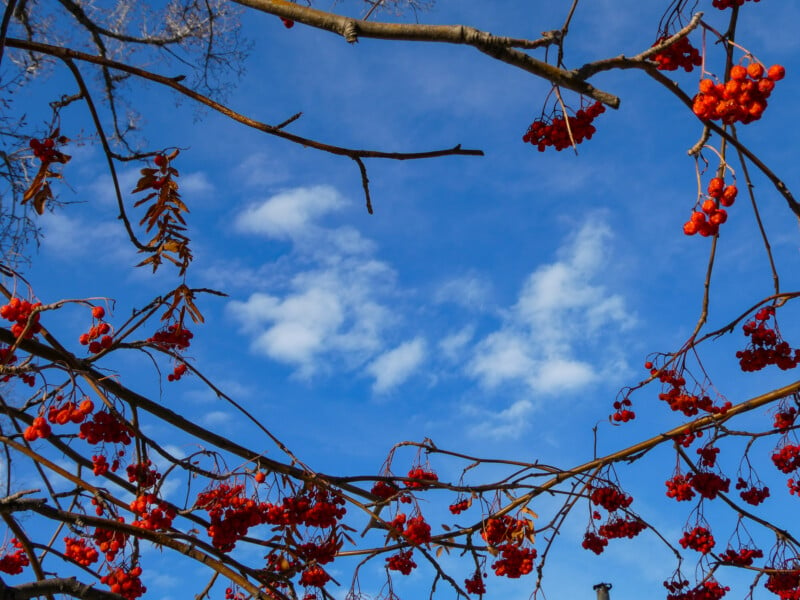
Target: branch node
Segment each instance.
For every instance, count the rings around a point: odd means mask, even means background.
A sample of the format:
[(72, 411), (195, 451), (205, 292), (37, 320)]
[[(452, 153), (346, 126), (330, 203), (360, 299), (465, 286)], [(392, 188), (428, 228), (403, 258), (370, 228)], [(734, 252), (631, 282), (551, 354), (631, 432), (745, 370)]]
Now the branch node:
[(352, 44), (358, 42), (358, 29), (355, 20), (349, 19), (345, 24), (343, 34), (347, 42)]

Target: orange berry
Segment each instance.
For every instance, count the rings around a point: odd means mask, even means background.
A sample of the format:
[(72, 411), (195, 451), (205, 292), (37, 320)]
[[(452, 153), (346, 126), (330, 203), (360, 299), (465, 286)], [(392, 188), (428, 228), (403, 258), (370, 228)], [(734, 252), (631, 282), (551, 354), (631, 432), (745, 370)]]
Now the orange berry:
[(747, 69), (746, 69), (740, 65), (736, 65), (731, 68), (730, 73), (730, 78), (733, 80), (740, 80), (738, 81), (744, 80), (747, 76)]
[(753, 62), (748, 65), (747, 70), (748, 75), (753, 79), (759, 79), (763, 76), (764, 68), (761, 64), (756, 62)]
[(768, 68), (767, 74), (768, 78), (773, 81), (777, 81), (783, 79), (785, 76), (785, 68), (781, 65), (774, 65)]

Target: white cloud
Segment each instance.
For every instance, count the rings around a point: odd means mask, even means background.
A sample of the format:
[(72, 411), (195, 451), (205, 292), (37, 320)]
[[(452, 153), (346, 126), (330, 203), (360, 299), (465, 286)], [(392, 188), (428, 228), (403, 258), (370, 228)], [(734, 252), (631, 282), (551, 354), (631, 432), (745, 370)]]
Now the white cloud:
[(473, 417), (476, 424), (469, 428), (468, 433), (474, 437), (502, 440), (517, 439), (526, 431), (530, 423), (529, 417), (535, 411), (535, 406), (531, 401), (523, 399), (516, 401), (506, 408), (498, 412), (494, 412), (471, 405), (464, 407), (463, 412), (467, 415)]
[(491, 286), (489, 282), (477, 276), (472, 275), (454, 278), (447, 281), (439, 287), (435, 294), (435, 301), (441, 303), (454, 303), (469, 309), (480, 310), (486, 305), (491, 294)]
[(259, 234), (278, 239), (292, 239), (304, 234), (316, 218), (337, 210), (347, 204), (336, 190), (329, 186), (315, 186), (290, 189), (277, 194), (262, 203), (248, 207), (235, 219), (235, 226), (240, 232)]
[(372, 390), (377, 393), (384, 393), (401, 384), (413, 374), (423, 362), (427, 352), (425, 340), (418, 337), (382, 354), (367, 366), (367, 372), (375, 377), (375, 382)]
[(607, 250), (611, 239), (611, 231), (602, 223), (592, 222), (584, 225), (569, 244), (561, 248), (558, 261), (541, 266), (532, 272), (523, 285), (516, 304), (508, 310), (501, 327), (488, 335), (477, 344), (474, 355), (468, 366), (468, 372), (488, 388), (511, 382), (521, 383), (535, 393), (548, 393), (580, 389), (598, 378), (603, 366), (592, 364), (580, 358), (581, 351), (595, 344), (606, 328), (626, 329), (635, 322), (627, 310), (623, 296), (609, 291), (601, 282), (608, 262)]
[[(244, 273), (248, 279), (266, 290), (253, 293), (245, 300), (229, 302), (228, 312), (251, 338), (251, 350), (273, 360), (297, 367), (297, 374), (305, 378), (337, 361), (338, 369), (360, 369), (384, 349), (384, 332), (397, 322), (386, 302), (387, 298), (396, 294), (394, 271), (385, 263), (374, 258), (375, 244), (350, 226), (332, 228), (315, 222), (325, 215), (346, 205), (347, 201), (328, 185), (287, 190), (241, 212), (234, 220), (239, 231), (292, 241), (293, 250), (267, 273), (265, 265)], [(264, 276), (252, 277), (263, 272)]]
[(465, 350), (469, 342), (473, 339), (475, 332), (474, 326), (469, 325), (464, 327), (460, 330), (441, 339), (438, 344), (441, 354), (449, 361), (454, 362), (459, 359)]

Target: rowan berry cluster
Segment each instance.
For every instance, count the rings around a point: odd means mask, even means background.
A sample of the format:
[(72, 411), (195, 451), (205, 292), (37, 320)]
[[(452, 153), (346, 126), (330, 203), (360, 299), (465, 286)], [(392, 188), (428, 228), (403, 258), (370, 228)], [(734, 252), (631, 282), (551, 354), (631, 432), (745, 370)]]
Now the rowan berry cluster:
[(13, 575), (20, 574), (25, 567), (29, 565), (29, 559), (23, 548), (22, 544), (16, 538), (12, 538), (10, 543), (16, 550), (13, 552), (5, 554), (0, 558), (0, 571)]
[(507, 543), (498, 547), (501, 558), (491, 565), (497, 576), (504, 576), (510, 578), (517, 578), (530, 573), (533, 569), (533, 562), (537, 556), (537, 552), (535, 548), (521, 547), (516, 544)]
[[(64, 425), (71, 423), (80, 424), (94, 411), (94, 404), (90, 399), (86, 398), (79, 405), (72, 401), (68, 401), (62, 405), (51, 405), (48, 410), (47, 419), (51, 424)], [(60, 401), (64, 398), (60, 397), (55, 398)]]
[(490, 546), (497, 546), (503, 543), (521, 539), (526, 525), (525, 521), (515, 519), (506, 514), (498, 517), (493, 517), (485, 521), (481, 536)]
[(174, 323), (163, 329), (158, 331), (146, 341), (163, 350), (186, 350), (190, 345), (193, 334), (179, 323)]
[(691, 531), (685, 532), (683, 536), (679, 541), (680, 545), (684, 548), (690, 548), (704, 554), (709, 553), (715, 545), (715, 541), (713, 536), (710, 531), (706, 527), (696, 526)]
[(413, 550), (409, 550), (407, 551), (402, 551), (386, 558), (386, 567), (390, 570), (398, 571), (404, 575), (408, 575), (417, 565), (412, 558)]
[(785, 444), (779, 450), (772, 454), (772, 461), (779, 470), (786, 474), (793, 472), (800, 466), (800, 445)]
[(728, 493), (729, 489), (730, 480), (712, 472), (701, 471), (690, 474), (692, 487), (704, 498), (709, 499), (714, 499), (722, 492)]
[(456, 515), (461, 513), (467, 510), (471, 506), (472, 502), (471, 498), (467, 498), (459, 501), (449, 506), (449, 510), (452, 514)]
[(225, 589), (225, 600), (245, 600), (245, 596), (244, 594), (229, 587)]
[(720, 451), (718, 447), (708, 445), (696, 450), (697, 453), (700, 457), (700, 463), (702, 466), (712, 468), (716, 463), (717, 457)]
[(152, 462), (149, 459), (143, 462), (131, 464), (126, 467), (128, 482), (135, 483), (142, 489), (147, 489), (152, 487), (161, 479), (161, 474), (155, 469), (151, 468)]
[(746, 67), (738, 65), (731, 68), (729, 81), (715, 84), (712, 79), (701, 79), (699, 86), (699, 92), (693, 99), (693, 112), (700, 118), (706, 120), (719, 120), (728, 125), (738, 122), (747, 123), (760, 119), (767, 106), (767, 100), (777, 82), (785, 76), (785, 68), (779, 65), (773, 65), (766, 72), (760, 63), (752, 62)]
[(99, 411), (93, 415), (93, 419), (85, 422), (80, 425), (79, 437), (86, 440), (88, 444), (111, 443), (116, 443), (127, 445), (131, 443), (132, 430), (128, 424), (118, 419), (108, 411)]
[[(0, 346), (0, 367), (8, 365), (12, 365), (16, 363), (17, 359), (16, 355), (9, 346)], [(33, 386), (35, 383), (35, 378), (33, 374), (20, 372), (18, 373), (10, 373), (0, 377), (0, 381), (4, 382), (8, 382), (16, 375), (18, 375), (22, 381), (28, 385)]]
[(394, 483), (382, 481), (377, 481), (371, 489), (371, 493), (376, 496), (377, 496), (383, 500), (387, 500), (399, 493), (399, 489)]
[(659, 399), (667, 402), (673, 411), (679, 411), (688, 416), (696, 416), (700, 410), (713, 414), (724, 414), (733, 404), (727, 400), (722, 406), (716, 406), (708, 395), (691, 394), (685, 389), (686, 379), (674, 369), (664, 369), (659, 372), (654, 369), (651, 374), (658, 374), (658, 378), (665, 386), (665, 390), (659, 394)]
[(332, 562), (342, 545), (342, 541), (335, 538), (335, 536), (331, 536), (326, 540), (322, 542), (310, 542), (298, 545), (295, 551), (298, 557), (302, 558), (306, 563), (314, 562), (318, 564), (326, 564)]
[(168, 381), (177, 381), (181, 379), (186, 373), (188, 369), (186, 363), (182, 362), (178, 362), (174, 367), (173, 372), (167, 375)]
[(99, 560), (99, 553), (95, 548), (87, 544), (86, 540), (82, 538), (76, 538), (64, 537), (65, 547), (65, 555), (78, 564), (87, 567)]
[(691, 475), (676, 474), (665, 482), (667, 489), (666, 495), (670, 498), (674, 498), (677, 501), (689, 501), (696, 495), (691, 482)]
[(23, 433), (23, 437), (26, 441), (31, 442), (35, 441), (37, 439), (46, 439), (51, 435), (52, 431), (51, 427), (44, 418), (40, 416), (33, 419), (32, 424), (25, 429)]
[(600, 536), (596, 533), (592, 531), (587, 531), (581, 544), (584, 549), (590, 550), (599, 556), (608, 544), (608, 538)]
[[(702, 58), (698, 49), (692, 46), (687, 37), (683, 37), (674, 42), (650, 58), (658, 64), (658, 70), (673, 71), (683, 68), (687, 72), (693, 71), (694, 67), (702, 65)], [(656, 46), (670, 37), (665, 35), (657, 39), (653, 46)]]
[(737, 482), (735, 488), (740, 491), (740, 497), (749, 504), (756, 506), (763, 502), (766, 498), (770, 496), (770, 492), (769, 487), (765, 486), (761, 487), (749, 483), (740, 477)]
[(776, 412), (774, 416), (774, 428), (780, 430), (786, 430), (793, 426), (797, 416), (797, 409), (794, 407), (790, 407)]
[(593, 504), (601, 506), (607, 510), (612, 511), (629, 507), (633, 501), (632, 497), (623, 493), (617, 488), (612, 486), (594, 488), (589, 498)]
[(613, 407), (615, 410), (611, 417), (614, 422), (627, 422), (635, 418), (635, 413), (629, 408), (632, 407), (632, 401), (626, 397), (621, 400), (618, 400), (613, 403)]
[[(722, 10), (729, 8), (743, 6), (744, 2), (750, 0), (712, 0), (712, 6)], [(755, 2), (759, 2), (761, 0), (752, 0)]]
[(631, 538), (635, 537), (648, 526), (640, 519), (635, 517), (617, 517), (598, 527), (598, 534), (603, 537), (608, 539)]
[(736, 356), (739, 360), (742, 371), (747, 372), (759, 371), (769, 365), (776, 365), (782, 370), (794, 369), (800, 362), (800, 349), (792, 349), (789, 344), (782, 339), (776, 325), (774, 328), (768, 326), (768, 321), (774, 317), (775, 310), (774, 306), (767, 306), (756, 312), (753, 320), (743, 324), (744, 335), (751, 338), (746, 350), (736, 351)]
[(405, 483), (406, 487), (414, 489), (425, 489), (429, 488), (431, 483), (438, 481), (438, 475), (434, 472), (420, 467), (417, 467), (410, 469), (406, 477), (411, 480)]
[(752, 565), (755, 558), (763, 558), (763, 553), (760, 549), (748, 548), (740, 548), (738, 551), (731, 548), (729, 548), (718, 556), (722, 564), (747, 567)]
[(109, 470), (112, 472), (116, 472), (119, 467), (119, 460), (115, 458), (110, 465), (106, 456), (101, 454), (101, 455), (92, 455), (93, 471), (94, 475), (99, 476), (105, 475)]
[(480, 571), (476, 571), (471, 578), (465, 579), (464, 584), (467, 593), (475, 595), (482, 595), (486, 593), (486, 587), (482, 575)]
[(331, 578), (323, 568), (317, 565), (313, 565), (302, 572), (300, 582), (301, 585), (319, 587), (323, 587)]
[[(93, 535), (93, 538), (100, 552), (103, 552), (107, 561), (110, 562), (114, 561), (119, 551), (123, 549), (127, 541), (128, 536), (125, 532), (101, 528), (97, 527)], [(117, 522), (124, 523), (124, 519), (119, 517)]]
[(795, 569), (779, 572), (774, 572), (769, 574), (765, 583), (765, 588), (776, 595), (783, 600), (796, 600), (800, 599), (800, 570)]
[(715, 177), (709, 181), (707, 188), (707, 195), (700, 206), (701, 210), (694, 210), (688, 222), (683, 225), (683, 230), (686, 235), (700, 234), (703, 238), (718, 234), (719, 226), (726, 222), (728, 217), (727, 211), (718, 206), (731, 207), (734, 203), (739, 189), (734, 185), (725, 185), (723, 178)]
[(107, 349), (113, 344), (113, 337), (108, 334), (112, 331), (110, 324), (104, 321), (105, 311), (103, 307), (99, 306), (94, 306), (92, 310), (93, 319), (98, 320), (87, 331), (79, 336), (79, 344), (88, 346), (89, 353), (96, 354), (105, 349)]
[(579, 144), (585, 140), (591, 139), (596, 130), (592, 123), (596, 117), (605, 112), (605, 108), (600, 102), (596, 102), (587, 107), (580, 109), (573, 116), (558, 114), (549, 119), (545, 118), (534, 120), (523, 137), (523, 142), (532, 144), (541, 152), (551, 145), (558, 151)]
[(422, 515), (418, 515), (408, 519), (405, 528), (402, 533), (412, 544), (417, 545), (429, 544), (431, 537), (431, 528)]
[(689, 586), (689, 582), (685, 580), (681, 580), (669, 582), (663, 582), (668, 592), (667, 600), (718, 600), (724, 597), (727, 592), (730, 591), (730, 587), (722, 587), (715, 579), (710, 579), (705, 581), (693, 588), (682, 591)]
[(13, 324), (10, 329), (12, 335), (18, 338), (22, 336), (26, 339), (31, 339), (42, 330), (39, 321), (40, 313), (36, 310), (43, 305), (40, 302), (34, 303), (15, 297), (10, 299), (8, 303), (0, 308), (0, 316)]
[(152, 531), (169, 530), (176, 515), (175, 509), (170, 507), (168, 503), (160, 499), (155, 494), (149, 493), (137, 496), (130, 504), (130, 509), (140, 518), (132, 522), (132, 525), (138, 527)]
[(120, 595), (127, 600), (133, 600), (145, 594), (148, 589), (142, 585), (140, 578), (142, 571), (141, 567), (137, 566), (127, 571), (122, 568), (116, 568), (111, 570), (109, 574), (101, 577), (101, 582), (109, 586), (111, 592)]

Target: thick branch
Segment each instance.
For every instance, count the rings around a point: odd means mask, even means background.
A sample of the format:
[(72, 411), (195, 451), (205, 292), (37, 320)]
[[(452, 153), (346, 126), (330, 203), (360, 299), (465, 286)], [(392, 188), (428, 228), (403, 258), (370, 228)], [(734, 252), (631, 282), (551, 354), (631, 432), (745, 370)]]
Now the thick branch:
[(555, 84), (592, 98), (612, 108), (619, 108), (620, 100), (617, 96), (597, 89), (576, 74), (532, 57), (511, 47), (513, 38), (499, 37), (471, 27), (460, 25), (430, 25), (377, 22), (361, 20), (322, 11), (283, 0), (234, 0), (240, 4), (264, 12), (292, 20), (341, 35), (350, 43), (356, 42), (359, 37), (392, 40), (424, 42), (434, 42), (469, 45), (494, 58), (545, 79)]

